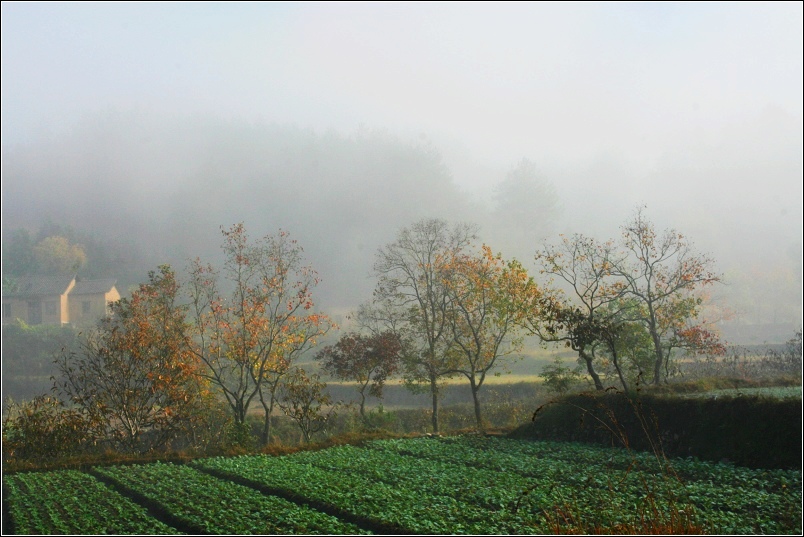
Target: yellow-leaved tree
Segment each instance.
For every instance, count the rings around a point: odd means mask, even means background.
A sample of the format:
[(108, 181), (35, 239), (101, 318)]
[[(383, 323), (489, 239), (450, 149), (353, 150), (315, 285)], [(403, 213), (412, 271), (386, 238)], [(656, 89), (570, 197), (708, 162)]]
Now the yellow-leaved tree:
[(227, 230), (222, 229), (225, 260), (221, 272), (197, 259), (191, 265), (189, 282), (190, 314), (196, 329), (194, 352), (206, 366), (205, 376), (224, 396), (237, 426), (243, 430), (248, 410), (258, 400), (265, 412), (261, 442), (267, 444), (270, 440), (273, 411), (281, 381), (288, 373), (295, 358), (310, 347), (333, 326), (328, 316), (315, 312), (312, 291), (319, 281), (315, 270), (303, 264), (301, 247), (285, 230), (250, 243), (244, 224), (239, 223)]
[(500, 254), (494, 255), (490, 247), (483, 245), (479, 254), (473, 255), (463, 253), (453, 256), (441, 274), (443, 284), (450, 297), (448, 315), (452, 343), (450, 350), (454, 357), (452, 372), (466, 377), (469, 382), (473, 399), (477, 428), (483, 428), (479, 391), (490, 372), (505, 365), (505, 357), (509, 357), (522, 349), (524, 319), (538, 314), (542, 292), (521, 264), (516, 260), (504, 261)]

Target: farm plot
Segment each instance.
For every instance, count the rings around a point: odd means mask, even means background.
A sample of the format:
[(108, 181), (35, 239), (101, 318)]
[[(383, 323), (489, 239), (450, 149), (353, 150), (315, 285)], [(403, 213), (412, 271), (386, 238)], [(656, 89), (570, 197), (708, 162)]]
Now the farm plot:
[(234, 458), (218, 458), (199, 461), (193, 465), (236, 478), (246, 479), (256, 487), (266, 487), (292, 494), (301, 500), (334, 506), (343, 516), (362, 520), (366, 525), (381, 528), (390, 533), (528, 533), (534, 529), (520, 517), (508, 511), (490, 511), (482, 506), (469, 504), (455, 494), (440, 494), (421, 488), (407, 488), (396, 483), (378, 480), (375, 472), (366, 466), (357, 469), (352, 466), (340, 469), (337, 460), (319, 464), (311, 464), (302, 460), (296, 462), (294, 457), (243, 456)]
[(8, 502), (10, 515), (13, 521), (13, 531), (18, 534), (178, 534), (177, 530), (148, 515), (146, 509), (110, 489), (92, 477), (79, 471), (66, 470), (57, 472), (37, 473), (23, 473), (4, 476), (4, 499)]
[(165, 509), (168, 513), (194, 529), (197, 533), (222, 534), (349, 534), (361, 533), (358, 527), (328, 515), (274, 496), (264, 495), (254, 490), (229, 481), (221, 480), (192, 468), (168, 463), (152, 463), (143, 465), (97, 468), (96, 472), (113, 480), (128, 489)]
[[(757, 470), (725, 464), (710, 463), (691, 458), (666, 461), (648, 453), (630, 453), (626, 450), (575, 443), (524, 441), (494, 438), (455, 437), (426, 442), (407, 439), (374, 441), (368, 445), (368, 449), (419, 457), (423, 459), (496, 470), (502, 473), (530, 477), (541, 483), (535, 491), (551, 490), (562, 498), (572, 498), (580, 509), (596, 520), (607, 519), (607, 523), (619, 523), (605, 511), (629, 512), (628, 506), (648, 491), (663, 495), (677, 507), (692, 505), (712, 530), (727, 533), (786, 533), (801, 528), (802, 485), (800, 472), (781, 470)], [(607, 496), (605, 504), (613, 507), (602, 511), (595, 500)]]
[(198, 464), (272, 488), (292, 491), (305, 498), (338, 506), (351, 514), (364, 516), (379, 524), (396, 525), (402, 531), (499, 533), (548, 532), (544, 513), (571, 503), (576, 517), (592, 525), (611, 527), (633, 521), (646, 496), (657, 497), (657, 505), (669, 518), (673, 511), (693, 506), (700, 521), (712, 531), (731, 533), (797, 533), (801, 525), (801, 480), (799, 472), (753, 470), (692, 460), (675, 460), (671, 471), (654, 456), (579, 444), (531, 442), (489, 438), (460, 437), (440, 439), (412, 439), (375, 441), (362, 448), (346, 446), (276, 458), (258, 456), (206, 460)]
[[(473, 436), (460, 437), (376, 440), (359, 447), (349, 445), (276, 457), (259, 455), (200, 459), (186, 465), (162, 463), (96, 468), (91, 472), (113, 488), (80, 471), (21, 473), (5, 477), (4, 492), (16, 532), (67, 533), (204, 533), (221, 534), (314, 533), (347, 534), (375, 532), (402, 534), (506, 534), (549, 533), (556, 516), (571, 507), (574, 520), (586, 528), (610, 528), (634, 522), (640, 513), (655, 506), (665, 518), (692, 507), (696, 521), (711, 533), (740, 534), (801, 534), (801, 473), (797, 471), (764, 471), (676, 458), (669, 470), (663, 461), (646, 453), (634, 455), (619, 449), (559, 442), (535, 442)], [(57, 491), (51, 507), (39, 499)], [(120, 493), (147, 507), (155, 519)], [(115, 511), (104, 503), (126, 505)], [(87, 520), (78, 525), (71, 517)]]

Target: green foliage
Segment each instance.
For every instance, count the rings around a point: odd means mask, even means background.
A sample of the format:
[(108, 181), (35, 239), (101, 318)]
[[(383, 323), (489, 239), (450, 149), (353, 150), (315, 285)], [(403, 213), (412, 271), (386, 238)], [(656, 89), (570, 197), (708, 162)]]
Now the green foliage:
[[(692, 534), (701, 529), (714, 534), (801, 534), (801, 472), (797, 470), (757, 470), (687, 458), (664, 461), (651, 454), (577, 443), (520, 440), (475, 435), (451, 437), (383, 439), (277, 456), (206, 457), (184, 465), (161, 463), (96, 467), (87, 474), (71, 471), (29, 473), (6, 476), (8, 510), (19, 533), (37, 533), (82, 533), (81, 528), (102, 534), (99, 524), (108, 524), (108, 533), (139, 524), (148, 529), (148, 521), (115, 491), (121, 491), (147, 505), (180, 532), (222, 534), (359, 533), (408, 534), (542, 534), (559, 532), (652, 533), (658, 528)], [(163, 533), (156, 521), (148, 533)]]
[(30, 399), (52, 388), (51, 376), (57, 373), (57, 368), (53, 363), (63, 349), (73, 349), (76, 345), (78, 331), (68, 326), (42, 325), (28, 325), (20, 319), (12, 323), (2, 326), (2, 360), (3, 390), (4, 394), (19, 400)]
[(563, 342), (579, 354), (598, 391), (605, 388), (596, 370), (601, 353), (605, 354), (626, 391), (631, 389), (635, 377), (645, 373), (651, 383), (658, 384), (679, 373), (672, 353), (680, 349), (692, 354), (722, 354), (725, 350), (708, 320), (702, 314), (706, 288), (720, 281), (720, 276), (713, 271), (714, 261), (705, 255), (696, 253), (691, 244), (683, 235), (673, 230), (658, 233), (639, 207), (633, 219), (624, 226), (621, 241), (601, 242), (579, 234), (563, 238), (560, 245), (547, 244), (535, 255), (543, 273), (555, 278), (571, 292), (566, 300), (562, 289), (556, 288), (547, 291), (541, 307), (535, 310), (525, 325), (544, 341)]
[[(477, 436), (466, 436), (437, 439), (398, 439), (367, 442), (363, 447), (342, 446), (321, 451), (309, 451), (278, 458), (265, 456), (204, 459), (193, 464), (223, 477), (246, 480), (267, 490), (279, 491), (300, 500), (328, 506), (341, 516), (357, 520), (365, 527), (392, 533), (547, 533), (552, 523), (548, 514), (569, 503), (574, 506), (578, 524), (583, 527), (614, 528), (639, 527), (641, 516), (649, 514), (653, 521), (669, 522), (671, 509), (684, 510), (695, 527), (705, 524), (709, 531), (731, 533), (796, 533), (800, 526), (801, 474), (796, 471), (758, 471), (686, 459), (671, 461), (684, 480), (662, 478), (663, 467), (652, 454), (633, 454), (624, 450), (571, 443), (517, 441)], [(663, 512), (649, 513), (653, 506)]]
[(231, 419), (226, 422), (224, 427), (223, 444), (223, 449), (242, 449), (247, 451), (255, 448), (257, 443), (256, 438), (252, 433), (252, 427), (250, 423), (246, 422), (239, 422)]
[(131, 241), (124, 243), (99, 239), (90, 233), (77, 230), (69, 226), (60, 225), (48, 219), (39, 226), (39, 230), (34, 233), (24, 228), (12, 229), (3, 243), (3, 281), (4, 289), (16, 276), (54, 272), (77, 272), (84, 278), (93, 279), (114, 277), (118, 280), (118, 289), (126, 289), (129, 283), (139, 281), (141, 275), (146, 269), (144, 263), (147, 258), (138, 246)]
[(33, 253), (37, 268), (37, 273), (48, 274), (68, 274), (75, 273), (86, 264), (87, 257), (82, 245), (76, 244), (71, 244), (69, 240), (65, 237), (59, 236), (49, 236), (38, 242), (33, 248)]
[(541, 373), (545, 380), (544, 383), (550, 390), (560, 395), (564, 394), (575, 384), (581, 379), (581, 374), (578, 366), (573, 368), (568, 366), (557, 356), (552, 364), (544, 366)]
[(11, 276), (18, 276), (37, 272), (37, 267), (33, 252), (35, 241), (27, 229), (21, 228), (12, 231), (8, 240), (3, 243), (2, 269), (3, 275), (3, 290), (6, 291), (6, 277)]
[(367, 430), (380, 430), (395, 431), (399, 429), (399, 419), (396, 413), (385, 410), (381, 404), (375, 409), (371, 409), (365, 416), (365, 426)]
[(113, 482), (134, 491), (149, 501), (159, 503), (168, 514), (194, 533), (229, 535), (260, 534), (346, 534), (357, 533), (358, 528), (314, 509), (297, 505), (282, 498), (262, 494), (254, 489), (226, 480), (219, 479), (191, 467), (158, 462), (152, 464), (135, 466), (103, 468), (95, 470), (98, 474), (110, 478)]

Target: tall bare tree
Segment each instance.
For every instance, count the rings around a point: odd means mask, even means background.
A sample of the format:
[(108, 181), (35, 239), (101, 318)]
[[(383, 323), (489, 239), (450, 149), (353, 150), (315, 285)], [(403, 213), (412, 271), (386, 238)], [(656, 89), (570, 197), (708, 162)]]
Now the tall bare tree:
[(453, 338), (450, 317), (451, 296), (444, 284), (444, 268), (469, 245), (476, 235), (476, 227), (469, 224), (455, 224), (451, 226), (446, 221), (435, 219), (423, 219), (400, 231), (395, 241), (383, 247), (378, 251), (373, 269), (378, 280), (371, 307), (362, 308), (363, 321), (395, 331), (402, 340), (405, 377), (411, 386), (426, 385), (432, 397), (432, 425), (434, 433), (439, 431), (438, 412), (439, 394), (444, 377), (454, 370), (450, 349)]
[(721, 281), (721, 277), (713, 271), (714, 262), (708, 255), (697, 253), (686, 237), (672, 228), (658, 234), (644, 213), (644, 207), (638, 207), (634, 217), (622, 227), (622, 243), (627, 254), (613, 261), (611, 269), (613, 275), (622, 283), (624, 295), (640, 303), (640, 320), (650, 333), (655, 352), (653, 383), (658, 385), (669, 360), (670, 347), (701, 346), (720, 351), (719, 341), (703, 326), (690, 323), (698, 318), (703, 300), (701, 293), (703, 289)]
[(617, 306), (625, 290), (612, 276), (613, 262), (619, 258), (615, 245), (611, 242), (602, 243), (583, 235), (577, 234), (570, 237), (563, 237), (559, 245), (546, 244), (536, 255), (536, 261), (541, 266), (540, 273), (548, 275), (551, 288), (544, 296), (540, 313), (527, 319), (527, 327), (544, 341), (553, 342), (563, 342), (577, 353), (598, 390), (603, 390), (604, 386), (595, 367), (597, 348), (612, 340), (615, 320), (623, 311)]

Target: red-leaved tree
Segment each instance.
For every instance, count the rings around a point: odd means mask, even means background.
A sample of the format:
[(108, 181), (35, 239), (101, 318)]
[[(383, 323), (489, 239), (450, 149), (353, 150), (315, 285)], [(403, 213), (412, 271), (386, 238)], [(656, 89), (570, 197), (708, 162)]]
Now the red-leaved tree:
[(384, 385), (388, 378), (399, 370), (402, 348), (400, 337), (391, 331), (386, 331), (377, 334), (366, 336), (354, 333), (345, 334), (334, 346), (325, 347), (315, 358), (322, 361), (325, 370), (337, 379), (357, 382), (357, 388), (360, 395), (360, 415), (365, 421), (365, 404), (367, 395), (382, 399)]

